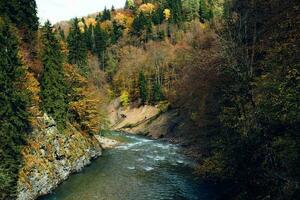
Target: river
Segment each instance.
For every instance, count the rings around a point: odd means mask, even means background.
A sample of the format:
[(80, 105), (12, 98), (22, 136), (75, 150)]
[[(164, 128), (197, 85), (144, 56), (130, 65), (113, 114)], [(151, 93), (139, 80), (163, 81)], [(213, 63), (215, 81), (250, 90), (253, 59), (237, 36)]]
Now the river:
[(178, 146), (161, 141), (148, 139), (143, 137), (113, 132), (112, 136), (125, 142), (125, 143), (113, 149), (104, 151), (102, 156), (95, 160), (81, 172), (73, 175), (50, 194), (39, 199), (42, 200), (199, 200), (208, 200), (215, 199), (213, 187), (201, 182), (199, 177), (195, 176), (192, 171), (193, 162), (180, 153)]

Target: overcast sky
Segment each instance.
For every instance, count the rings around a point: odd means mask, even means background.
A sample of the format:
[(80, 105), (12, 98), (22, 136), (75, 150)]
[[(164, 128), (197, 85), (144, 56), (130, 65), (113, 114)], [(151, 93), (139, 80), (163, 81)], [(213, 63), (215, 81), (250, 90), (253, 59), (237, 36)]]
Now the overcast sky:
[(66, 20), (76, 17), (80, 17), (103, 10), (105, 6), (110, 9), (113, 4), (115, 8), (120, 8), (125, 6), (125, 0), (36, 0), (38, 8), (38, 15), (42, 24), (48, 19), (53, 23), (55, 23), (59, 21)]

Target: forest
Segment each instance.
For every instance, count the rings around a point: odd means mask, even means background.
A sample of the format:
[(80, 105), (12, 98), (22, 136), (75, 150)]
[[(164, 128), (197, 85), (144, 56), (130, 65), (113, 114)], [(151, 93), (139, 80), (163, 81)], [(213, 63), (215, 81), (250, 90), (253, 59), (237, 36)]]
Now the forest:
[(127, 0), (124, 8), (106, 8), (98, 13), (53, 24), (48, 21), (44, 24), (40, 24), (37, 14), (37, 5), (35, 0), (16, 0), (10, 1), (0, 0), (0, 166), (0, 199), (16, 199), (19, 171), (24, 162), (22, 149), (27, 145), (33, 130), (41, 128), (37, 119), (46, 113), (56, 121), (58, 129), (61, 133), (70, 131), (72, 127), (90, 138), (108, 127), (106, 107), (111, 100), (120, 97), (121, 105), (125, 108), (136, 102), (140, 105), (154, 105), (165, 106), (169, 109), (177, 109), (185, 122), (181, 134), (174, 136), (193, 147), (197, 165), (193, 172), (209, 182), (226, 186), (226, 190), (222, 191), (222, 199), (297, 200), (300, 195), (299, 183), (300, 179), (300, 100), (300, 2), (294, 0)]

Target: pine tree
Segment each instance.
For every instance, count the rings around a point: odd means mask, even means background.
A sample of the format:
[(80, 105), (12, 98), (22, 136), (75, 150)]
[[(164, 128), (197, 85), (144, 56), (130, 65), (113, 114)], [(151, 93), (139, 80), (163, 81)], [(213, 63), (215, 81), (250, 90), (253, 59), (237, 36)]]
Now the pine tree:
[(152, 89), (152, 97), (151, 99), (152, 103), (156, 103), (160, 101), (164, 98), (162, 91), (161, 86), (156, 80), (153, 84)]
[(146, 42), (151, 38), (152, 28), (152, 23), (151, 19), (142, 12), (138, 15), (138, 16), (134, 18), (133, 24), (132, 26), (131, 35), (132, 35), (139, 37), (143, 37), (140, 39)]
[(78, 25), (79, 21), (76, 17), (72, 23), (69, 34), (67, 40), (69, 52), (68, 55), (68, 60), (70, 64), (76, 64), (79, 69), (83, 75), (87, 75), (88, 74), (87, 61), (87, 49), (84, 35), (81, 31)]
[(119, 24), (115, 21), (113, 21), (113, 27), (112, 38), (112, 42), (113, 44), (117, 43), (117, 42), (122, 36), (125, 28), (121, 25)]
[(84, 32), (83, 34), (86, 46), (89, 51), (93, 52), (95, 51), (94, 49), (93, 34), (93, 26), (91, 25), (88, 27), (85, 23), (84, 26)]
[(133, 0), (126, 0), (125, 5), (125, 9), (129, 9), (133, 10), (135, 7), (135, 5)]
[(39, 23), (38, 24), (37, 10), (37, 6), (35, 0), (20, 0), (4, 1), (2, 0), (0, 3), (0, 11), (1, 15), (7, 17), (14, 24), (20, 29), (25, 28), (28, 30), (37, 31)]
[(0, 195), (0, 199), (15, 199), (18, 174), (18, 170), (21, 163), (20, 146), (24, 143), (23, 138), (29, 129), (29, 123), (27, 119), (28, 115), (26, 111), (28, 100), (27, 91), (21, 88), (22, 77), (24, 79), (24, 74), (18, 54), (18, 41), (11, 28), (8, 24), (8, 21), (0, 17), (0, 141)]
[(147, 102), (148, 98), (148, 93), (147, 82), (145, 77), (144, 72), (140, 72), (139, 77), (139, 85), (140, 97), (142, 101), (143, 105), (144, 104)]
[(61, 40), (64, 41), (65, 41), (66, 37), (65, 38), (65, 34), (62, 28), (59, 26), (58, 29), (58, 33), (60, 37)]
[(65, 127), (67, 116), (66, 88), (66, 85), (64, 80), (63, 63), (63, 56), (61, 51), (61, 47), (59, 42), (52, 30), (53, 29), (49, 21), (47, 21), (42, 29), (42, 37), (43, 47), (42, 60), (44, 69), (41, 80), (41, 91), (42, 107), (43, 111), (47, 113), (55, 119), (60, 130), (61, 130)]
[(172, 17), (171, 19), (173, 23), (178, 24), (180, 24), (181, 23), (183, 19), (182, 8), (182, 4), (181, 0), (168, 0), (168, 5), (171, 11)]
[(105, 7), (105, 8), (101, 16), (100, 21), (102, 22), (107, 20), (111, 20), (111, 14), (110, 10)]
[(187, 0), (183, 1), (183, 7), (185, 20), (190, 21), (191, 21), (199, 17), (199, 8), (200, 10), (199, 6), (200, 2), (199, 0)]
[(209, 21), (213, 18), (213, 2), (210, 0), (206, 1), (208, 0), (200, 0), (199, 5), (199, 17), (202, 22)]
[(102, 66), (103, 71), (104, 69), (105, 55), (105, 51), (109, 43), (109, 36), (106, 31), (101, 28), (100, 23), (97, 23), (97, 24), (95, 28), (94, 35), (95, 33), (95, 50), (98, 57), (101, 62)]
[(152, 21), (154, 25), (158, 25), (163, 23), (164, 19), (164, 16), (163, 11), (164, 11), (162, 7), (158, 7), (154, 12), (152, 16)]

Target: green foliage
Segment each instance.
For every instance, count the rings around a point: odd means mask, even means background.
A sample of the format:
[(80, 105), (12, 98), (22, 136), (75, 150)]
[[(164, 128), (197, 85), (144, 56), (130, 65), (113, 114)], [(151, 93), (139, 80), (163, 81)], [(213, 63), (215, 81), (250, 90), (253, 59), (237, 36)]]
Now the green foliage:
[(111, 20), (111, 14), (110, 10), (105, 7), (105, 8), (100, 17), (100, 21), (102, 22), (107, 20)]
[(85, 43), (85, 39), (84, 35), (81, 31), (78, 24), (79, 24), (79, 21), (76, 17), (72, 22), (72, 23), (69, 34), (67, 40), (69, 53), (68, 51), (68, 60), (70, 64), (74, 64), (78, 67), (82, 74), (86, 76), (88, 74), (87, 61), (87, 44)]
[(147, 81), (145, 76), (143, 72), (141, 71), (139, 75), (139, 92), (142, 103), (145, 104), (148, 100), (148, 92)]
[(299, 196), (300, 164), (300, 149), (299, 130), (300, 113), (299, 100), (299, 69), (300, 63), (298, 57), (300, 48), (294, 48), (295, 38), (299, 37), (299, 28), (298, 23), (299, 15), (294, 9), (297, 3), (293, 1), (258, 1), (235, 1), (230, 4), (226, 4), (226, 28), (222, 33), (223, 45), (225, 62), (220, 71), (223, 83), (219, 117), (222, 124), (221, 132), (210, 140), (212, 155), (203, 162), (204, 173), (232, 183), (234, 188), (230, 195), (236, 199), (295, 199)]
[(65, 33), (61, 27), (59, 25), (58, 29), (58, 33), (60, 37), (60, 40), (65, 41), (66, 39)]
[(0, 141), (0, 161), (0, 199), (15, 199), (18, 174), (18, 170), (21, 163), (20, 149), (22, 144), (24, 144), (24, 138), (29, 129), (28, 114), (26, 111), (28, 103), (27, 91), (22, 88), (22, 83), (24, 76), (24, 72), (21, 65), (18, 54), (19, 50), (17, 37), (14, 34), (15, 30), (10, 27), (7, 20), (0, 18)]
[(122, 91), (121, 94), (120, 98), (120, 102), (123, 107), (128, 107), (130, 101), (129, 97), (129, 93), (126, 91)]
[(95, 28), (94, 35), (95, 33), (95, 51), (98, 57), (102, 64), (103, 65), (104, 65), (105, 59), (105, 53), (106, 49), (109, 44), (109, 35), (106, 31), (102, 29), (99, 23), (98, 22)]
[(124, 27), (116, 22), (117, 21), (113, 21), (113, 29), (111, 39), (112, 44), (116, 44), (118, 41), (123, 35), (123, 34), (125, 27)]
[(164, 97), (161, 86), (156, 80), (153, 84), (152, 89), (151, 102), (155, 104), (156, 103), (157, 103), (162, 100), (163, 100)]
[(186, 20), (189, 21), (196, 19), (199, 17), (199, 7), (200, 9), (199, 4), (200, 4), (199, 0), (184, 0), (182, 4), (183, 10), (183, 14)]
[(88, 50), (92, 52), (95, 52), (95, 47), (94, 36), (95, 38), (94, 33), (94, 28), (91, 24), (88, 28), (86, 24), (84, 26), (84, 32), (83, 34), (85, 43)]
[(209, 21), (213, 18), (213, 8), (212, 1), (210, 0), (200, 0), (199, 5), (199, 17), (202, 22)]
[(123, 8), (128, 9), (134, 10), (135, 9), (135, 5), (133, 0), (126, 0), (125, 5), (126, 6)]
[(154, 25), (158, 25), (163, 23), (164, 19), (164, 15), (163, 12), (164, 10), (162, 6), (159, 6), (154, 12), (152, 15), (152, 21)]
[(14, 24), (19, 28), (21, 29), (25, 28), (26, 30), (37, 31), (39, 23), (38, 24), (37, 10), (37, 6), (35, 0), (18, 0), (6, 1), (2, 0), (1, 2), (0, 0), (0, 11), (1, 15), (7, 17)]
[(149, 16), (146, 16), (146, 14), (142, 12), (140, 14), (135, 17), (133, 23), (131, 33), (131, 35), (135, 36), (140, 38), (141, 41), (146, 42), (151, 38), (152, 28), (152, 22)]
[(61, 52), (61, 48), (60, 44), (53, 31), (53, 29), (49, 21), (47, 21), (42, 29), (42, 33), (43, 53), (42, 51), (43, 72), (40, 83), (41, 83), (41, 93), (40, 95), (42, 100), (41, 105), (42, 110), (54, 118), (60, 130), (64, 129), (66, 124), (67, 116), (67, 110), (68, 106), (66, 100), (66, 85), (64, 79), (63, 60), (63, 56)]
[(183, 20), (182, 5), (182, 1), (180, 0), (168, 0), (167, 3), (168, 1), (168, 6), (171, 11), (172, 18), (171, 16), (171, 18), (172, 22), (176, 24), (180, 24)]

